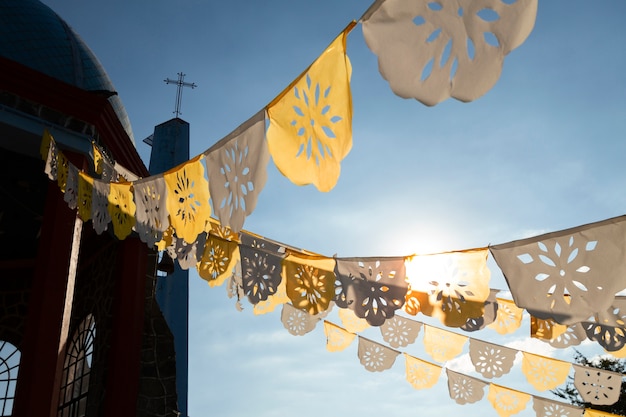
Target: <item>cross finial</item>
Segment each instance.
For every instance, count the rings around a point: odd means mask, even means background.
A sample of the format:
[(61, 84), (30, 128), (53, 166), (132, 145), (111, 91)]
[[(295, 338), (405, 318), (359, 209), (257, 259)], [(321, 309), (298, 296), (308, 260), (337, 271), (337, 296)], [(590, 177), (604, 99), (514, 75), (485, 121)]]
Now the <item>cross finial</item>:
[(178, 80), (174, 80), (167, 78), (163, 81), (167, 84), (177, 84), (177, 93), (175, 106), (175, 110), (174, 112), (177, 118), (182, 112), (180, 111), (182, 95), (182, 87), (189, 87), (194, 88), (198, 86), (194, 83), (189, 83), (183, 81), (186, 74), (180, 72), (176, 74), (178, 75)]

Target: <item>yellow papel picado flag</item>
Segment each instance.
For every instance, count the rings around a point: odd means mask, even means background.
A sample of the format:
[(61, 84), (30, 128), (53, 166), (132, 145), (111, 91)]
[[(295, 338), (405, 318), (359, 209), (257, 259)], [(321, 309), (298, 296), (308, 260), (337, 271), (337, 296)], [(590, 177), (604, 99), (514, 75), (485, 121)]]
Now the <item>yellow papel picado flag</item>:
[(350, 151), (352, 144), (352, 100), (350, 90), (351, 65), (346, 54), (346, 37), (356, 22), (351, 22), (310, 67), (277, 97), (267, 107), (270, 123), (267, 133), (268, 146), (273, 159), (280, 172), (297, 185), (313, 184), (321, 191), (329, 191), (336, 185), (340, 172), (340, 162)]

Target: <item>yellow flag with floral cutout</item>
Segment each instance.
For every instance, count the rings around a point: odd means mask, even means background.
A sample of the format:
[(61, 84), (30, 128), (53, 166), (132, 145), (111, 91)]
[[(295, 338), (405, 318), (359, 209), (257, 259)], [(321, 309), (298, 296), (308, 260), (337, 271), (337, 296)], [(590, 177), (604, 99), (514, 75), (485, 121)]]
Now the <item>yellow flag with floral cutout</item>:
[(297, 185), (313, 184), (321, 191), (329, 191), (336, 185), (340, 172), (340, 162), (350, 151), (352, 144), (352, 101), (350, 87), (351, 66), (346, 53), (346, 36), (357, 23), (351, 22), (310, 67), (277, 97), (269, 104), (267, 109), (270, 121), (267, 136), (269, 150), (277, 167), (284, 176)]
[(324, 330), (327, 340), (326, 347), (328, 351), (335, 352), (341, 351), (348, 347), (356, 337), (356, 334), (350, 332), (328, 321), (324, 321)]
[(565, 382), (571, 368), (571, 363), (557, 360), (539, 355), (532, 354), (528, 352), (522, 352), (523, 356), (522, 367), (522, 371), (531, 385), (537, 390), (542, 391), (553, 390)]
[(437, 382), (441, 373), (442, 367), (404, 353), (405, 359), (406, 375), (406, 379), (416, 390), (432, 388)]
[(516, 414), (524, 410), (531, 399), (531, 395), (494, 384), (489, 385), (488, 399), (491, 403), (493, 407), (501, 417), (509, 417), (514, 414)]
[(309, 255), (302, 253), (291, 252), (282, 262), (283, 270), (282, 276), (286, 283), (286, 292), (294, 307), (307, 312), (311, 315), (320, 314), (328, 309), (334, 295), (335, 281), (335, 259), (318, 256)]
[(135, 223), (135, 218), (136, 206), (133, 200), (133, 196), (131, 188), (132, 183), (118, 183), (112, 182), (110, 185), (110, 192), (108, 196), (108, 204), (107, 208), (109, 213), (114, 230), (114, 234), (118, 239), (123, 240), (130, 234)]
[(200, 261), (197, 266), (198, 273), (200, 277), (206, 280), (211, 287), (221, 286), (231, 275), (236, 263), (239, 261), (240, 257), (238, 242), (231, 240), (223, 239), (217, 236), (209, 235)]
[(468, 340), (468, 337), (463, 335), (426, 325), (424, 328), (424, 346), (427, 353), (437, 362), (445, 362), (453, 359), (462, 353), (463, 348)]
[(211, 213), (209, 202), (210, 197), (208, 183), (204, 175), (204, 169), (201, 159), (203, 155), (199, 155), (184, 164), (164, 173), (163, 177), (166, 185), (167, 193), (166, 205), (169, 215), (170, 223), (175, 230), (177, 237), (184, 239), (187, 243), (192, 244), (200, 233), (204, 231)]

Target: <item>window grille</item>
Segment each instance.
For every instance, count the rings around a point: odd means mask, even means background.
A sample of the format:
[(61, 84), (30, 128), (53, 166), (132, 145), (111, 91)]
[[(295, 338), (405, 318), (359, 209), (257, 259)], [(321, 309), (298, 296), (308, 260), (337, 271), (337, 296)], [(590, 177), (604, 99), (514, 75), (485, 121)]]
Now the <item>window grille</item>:
[(80, 324), (74, 333), (68, 347), (64, 363), (61, 386), (60, 397), (60, 402), (58, 412), (58, 417), (82, 417), (86, 415), (89, 386), (89, 378), (91, 370), (95, 336), (96, 336), (95, 318), (90, 313)]
[(5, 341), (0, 341), (0, 416), (11, 416), (12, 412), (20, 360), (20, 351), (14, 346), (12, 344)]

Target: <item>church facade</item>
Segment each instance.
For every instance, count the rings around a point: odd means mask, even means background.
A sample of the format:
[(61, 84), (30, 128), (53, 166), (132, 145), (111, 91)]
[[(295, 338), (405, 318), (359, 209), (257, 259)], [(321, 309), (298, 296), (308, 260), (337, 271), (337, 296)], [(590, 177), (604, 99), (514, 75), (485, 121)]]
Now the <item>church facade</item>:
[(173, 336), (156, 302), (157, 253), (134, 236), (120, 241), (110, 231), (98, 234), (69, 207), (57, 184), (46, 177), (40, 147), (44, 130), (48, 130), (71, 163), (89, 173), (93, 171), (92, 141), (127, 175), (140, 177), (149, 175), (137, 152), (128, 117), (111, 81), (93, 53), (63, 19), (38, 0), (0, 0), (0, 415), (31, 416), (171, 416), (177, 414), (176, 369)]

